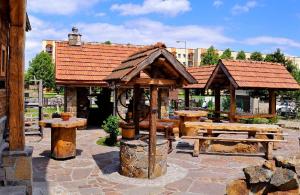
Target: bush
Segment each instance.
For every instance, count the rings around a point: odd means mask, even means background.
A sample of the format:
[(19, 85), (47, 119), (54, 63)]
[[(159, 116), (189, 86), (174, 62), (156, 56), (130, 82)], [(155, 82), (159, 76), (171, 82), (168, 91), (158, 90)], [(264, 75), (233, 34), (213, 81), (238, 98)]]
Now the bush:
[(249, 119), (240, 119), (241, 124), (242, 123), (251, 124), (266, 124), (270, 123), (268, 119), (264, 118), (251, 118)]
[(277, 116), (274, 117), (269, 119), (269, 124), (274, 124), (278, 123), (278, 119), (279, 120)]
[(109, 133), (109, 137), (105, 140), (105, 144), (112, 146), (116, 144), (117, 142), (117, 137), (119, 133), (119, 118), (115, 116), (110, 115), (103, 123), (102, 128), (103, 128), (105, 132)]

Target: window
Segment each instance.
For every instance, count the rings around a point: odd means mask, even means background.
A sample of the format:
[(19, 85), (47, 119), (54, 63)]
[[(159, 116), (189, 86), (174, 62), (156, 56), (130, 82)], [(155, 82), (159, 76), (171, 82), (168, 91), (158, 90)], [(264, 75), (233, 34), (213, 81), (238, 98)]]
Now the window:
[(186, 58), (186, 54), (183, 54), (183, 58)]
[(181, 58), (181, 54), (178, 54), (178, 58)]
[(186, 65), (186, 62), (183, 62), (183, 65)]
[(0, 75), (1, 77), (5, 77), (6, 75), (6, 64), (7, 60), (6, 57), (7, 59), (6, 52), (6, 48), (3, 44), (1, 47), (1, 62), (0, 71)]
[(51, 56), (52, 56), (53, 48), (53, 46), (49, 44), (46, 46), (46, 52)]

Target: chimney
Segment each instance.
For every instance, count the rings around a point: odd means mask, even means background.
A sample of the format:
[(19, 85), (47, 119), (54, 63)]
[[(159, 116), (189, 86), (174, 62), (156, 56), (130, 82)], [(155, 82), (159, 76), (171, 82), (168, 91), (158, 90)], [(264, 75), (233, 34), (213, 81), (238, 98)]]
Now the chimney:
[(72, 32), (68, 34), (68, 39), (70, 47), (71, 46), (81, 46), (81, 37), (82, 35), (78, 33), (78, 29), (77, 27), (73, 27), (72, 30)]

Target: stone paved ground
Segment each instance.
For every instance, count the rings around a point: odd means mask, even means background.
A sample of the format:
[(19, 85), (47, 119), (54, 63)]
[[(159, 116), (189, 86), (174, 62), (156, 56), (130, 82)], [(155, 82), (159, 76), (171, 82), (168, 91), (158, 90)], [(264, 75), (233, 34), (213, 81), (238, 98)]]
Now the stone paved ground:
[[(105, 135), (104, 131), (98, 130), (77, 131), (77, 158), (65, 161), (57, 161), (49, 158), (50, 152), (50, 130), (45, 129), (45, 139), (40, 141), (38, 137), (27, 137), (27, 145), (34, 145), (33, 162), (34, 194), (39, 195), (53, 194), (57, 195), (62, 194), (78, 195), (101, 194), (111, 195), (126, 194), (137, 194), (141, 195), (146, 194), (207, 194), (220, 195), (225, 194), (225, 185), (231, 180), (243, 177), (242, 168), (251, 165), (261, 164), (264, 160), (263, 156), (253, 155), (229, 155), (201, 154), (196, 158), (183, 151), (175, 150), (168, 156), (169, 170), (167, 174), (161, 178), (151, 181), (125, 178), (117, 173), (119, 156), (117, 147), (114, 148), (96, 145), (96, 140), (100, 137)], [(298, 138), (300, 131), (290, 130), (283, 130), (289, 133), (287, 144), (282, 144), (282, 148), (274, 152), (278, 154), (285, 156), (296, 154), (299, 150)]]

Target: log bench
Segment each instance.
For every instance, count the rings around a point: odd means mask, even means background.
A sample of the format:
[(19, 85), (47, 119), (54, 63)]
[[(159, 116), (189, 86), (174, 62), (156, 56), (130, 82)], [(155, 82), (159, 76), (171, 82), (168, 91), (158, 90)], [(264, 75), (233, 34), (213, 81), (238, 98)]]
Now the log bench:
[(265, 149), (265, 156), (268, 160), (272, 159), (273, 155), (272, 156), (273, 148), (273, 144), (276, 142), (287, 142), (286, 140), (266, 139), (257, 139), (235, 138), (215, 137), (194, 136), (183, 136), (180, 138), (185, 139), (194, 139), (194, 146), (193, 155), (194, 157), (198, 157), (202, 146), (205, 141), (210, 140), (224, 142), (244, 142), (261, 143)]

